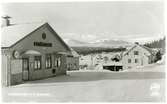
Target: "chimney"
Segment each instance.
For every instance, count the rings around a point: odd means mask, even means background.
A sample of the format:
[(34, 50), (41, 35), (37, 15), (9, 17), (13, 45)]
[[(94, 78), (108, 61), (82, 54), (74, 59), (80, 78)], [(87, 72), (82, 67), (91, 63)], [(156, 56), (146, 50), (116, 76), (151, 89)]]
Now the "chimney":
[(139, 42), (135, 42), (136, 45), (139, 45)]
[(8, 16), (2, 16), (2, 27), (10, 26), (11, 24), (10, 25), (10, 20), (8, 20), (12, 17)]

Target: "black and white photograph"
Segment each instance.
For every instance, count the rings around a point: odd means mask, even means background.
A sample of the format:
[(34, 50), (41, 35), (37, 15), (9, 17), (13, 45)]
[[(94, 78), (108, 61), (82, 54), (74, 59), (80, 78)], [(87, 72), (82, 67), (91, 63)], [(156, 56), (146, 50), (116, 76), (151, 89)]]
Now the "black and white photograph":
[(166, 48), (166, 40), (164, 20), (165, 10), (165, 0), (131, 0), (121, 1), (112, 0), (110, 1), (84, 1), (78, 2), (74, 1), (66, 2), (17, 2), (1, 3), (2, 10), (1, 21), (1, 92), (2, 102), (74, 102), (110, 102), (165, 102), (166, 74), (165, 70)]

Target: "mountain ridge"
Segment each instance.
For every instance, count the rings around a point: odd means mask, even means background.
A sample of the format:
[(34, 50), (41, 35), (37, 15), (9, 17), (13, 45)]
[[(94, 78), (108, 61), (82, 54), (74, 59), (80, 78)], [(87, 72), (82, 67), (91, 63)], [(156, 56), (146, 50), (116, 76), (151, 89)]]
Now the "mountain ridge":
[(70, 46), (75, 47), (125, 47), (131, 45), (132, 45), (132, 43), (122, 40), (116, 40), (112, 39), (114, 40), (108, 39), (103, 39), (90, 42), (85, 42), (73, 39), (64, 39), (66, 43)]

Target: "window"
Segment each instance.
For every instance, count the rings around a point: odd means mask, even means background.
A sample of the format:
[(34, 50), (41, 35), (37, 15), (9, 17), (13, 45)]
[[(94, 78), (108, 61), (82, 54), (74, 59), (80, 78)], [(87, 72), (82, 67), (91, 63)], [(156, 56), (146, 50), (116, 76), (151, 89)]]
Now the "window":
[(42, 33), (42, 39), (46, 39), (46, 34), (44, 33)]
[(34, 59), (34, 69), (37, 70), (41, 69), (41, 56), (35, 56)]
[(131, 59), (128, 59), (128, 63), (131, 63)]
[(28, 70), (29, 67), (28, 60), (27, 58), (24, 58), (22, 59), (23, 63), (23, 70)]
[(139, 55), (139, 52), (138, 51), (134, 51), (134, 55)]
[(45, 64), (46, 68), (51, 68), (52, 66), (52, 61), (51, 54), (47, 54), (46, 57), (46, 59)]
[(138, 63), (138, 59), (135, 59), (135, 63)]
[(57, 57), (58, 56), (54, 55), (54, 66), (57, 66)]
[(59, 57), (55, 55), (54, 56), (54, 66), (59, 67), (60, 67), (61, 62), (60, 57)]
[(61, 62), (60, 57), (57, 59), (57, 67), (60, 67)]

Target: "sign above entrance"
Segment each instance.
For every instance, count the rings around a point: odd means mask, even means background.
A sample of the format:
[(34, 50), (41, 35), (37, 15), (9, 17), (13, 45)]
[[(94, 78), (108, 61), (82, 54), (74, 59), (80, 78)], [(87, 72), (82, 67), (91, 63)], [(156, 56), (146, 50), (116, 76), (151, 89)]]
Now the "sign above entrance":
[(47, 47), (52, 47), (52, 43), (39, 42), (34, 42), (34, 46), (38, 46)]

